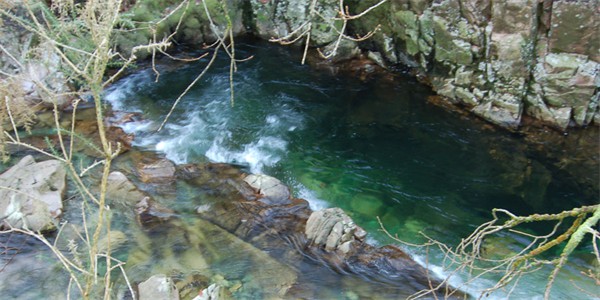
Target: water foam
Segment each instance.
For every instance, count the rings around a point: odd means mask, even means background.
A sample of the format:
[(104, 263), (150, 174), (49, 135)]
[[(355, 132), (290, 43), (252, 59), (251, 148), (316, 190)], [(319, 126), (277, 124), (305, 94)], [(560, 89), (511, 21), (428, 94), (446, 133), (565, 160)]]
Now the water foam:
[(310, 207), (313, 211), (317, 211), (329, 207), (328, 203), (324, 200), (320, 199), (313, 190), (311, 190), (300, 183), (294, 184), (294, 188), (297, 192), (297, 196), (308, 201)]
[(284, 155), (287, 148), (287, 142), (281, 138), (270, 136), (260, 136), (258, 140), (245, 145), (240, 152), (225, 146), (226, 143), (222, 137), (214, 139), (210, 148), (205, 152), (205, 156), (212, 161), (233, 163), (247, 165), (252, 173), (262, 173), (265, 166), (273, 166), (282, 159), (282, 155)]
[(111, 107), (115, 110), (119, 111), (140, 112), (141, 110), (127, 101), (126, 100), (137, 93), (137, 91), (144, 89), (147, 84), (152, 84), (152, 80), (150, 78), (150, 72), (148, 71), (141, 71), (119, 80), (118, 82), (107, 88), (104, 92), (103, 99), (111, 104)]

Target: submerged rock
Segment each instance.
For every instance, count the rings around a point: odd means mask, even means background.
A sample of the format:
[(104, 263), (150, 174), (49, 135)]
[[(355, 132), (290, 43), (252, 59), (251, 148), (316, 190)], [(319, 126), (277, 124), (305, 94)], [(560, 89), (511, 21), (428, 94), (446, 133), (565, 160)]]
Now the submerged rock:
[(169, 160), (164, 158), (147, 164), (143, 162), (138, 163), (137, 168), (137, 172), (141, 181), (145, 183), (172, 183), (175, 179), (175, 165)]
[(28, 229), (35, 231), (45, 231), (55, 229), (58, 219), (62, 213), (62, 201), (66, 186), (66, 172), (61, 162), (57, 160), (49, 160), (36, 163), (32, 156), (26, 156), (14, 166), (0, 176), (0, 213), (1, 226)]
[(106, 196), (109, 204), (117, 207), (135, 210), (137, 219), (140, 224), (146, 227), (151, 227), (157, 224), (161, 224), (173, 216), (174, 212), (167, 208), (163, 207), (147, 194), (139, 190), (136, 185), (131, 182), (123, 173), (116, 171), (109, 174), (107, 186), (107, 192)]
[(106, 254), (109, 249), (113, 253), (121, 247), (127, 242), (128, 238), (126, 234), (121, 231), (115, 230), (111, 230), (108, 234), (103, 236), (98, 242), (97, 248), (99, 253)]
[(128, 207), (132, 207), (142, 200), (148, 196), (142, 192), (128, 179), (126, 175), (120, 172), (116, 171), (109, 174), (108, 179), (107, 188), (107, 192), (106, 196), (113, 204), (126, 206)]
[(167, 221), (174, 216), (174, 212), (171, 210), (162, 206), (149, 197), (145, 197), (137, 203), (135, 207), (138, 222), (142, 225), (148, 228), (161, 224)]
[[(221, 185), (213, 183), (210, 185), (228, 192), (223, 193), (227, 200), (219, 200), (198, 211), (201, 218), (207, 220), (264, 250), (274, 257), (284, 259), (286, 264), (301, 269), (306, 267), (302, 261), (304, 257), (319, 264), (312, 267), (333, 270), (341, 274), (356, 276), (357, 282), (367, 280), (377, 292), (373, 293), (382, 298), (390, 298), (390, 295), (403, 295), (408, 296), (418, 291), (429, 289), (430, 284), (437, 286), (441, 282), (431, 277), (430, 273), (399, 248), (394, 246), (374, 247), (365, 242), (366, 232), (359, 227), (339, 208), (332, 208), (313, 212), (306, 201), (302, 199), (289, 199), (284, 203), (272, 203), (263, 201), (259, 198), (246, 198), (233, 187), (238, 186), (243, 177), (231, 173), (228, 178), (221, 178)], [(286, 288), (280, 291), (279, 297), (293, 297), (306, 294), (300, 286), (296, 289), (284, 284)], [(451, 287), (443, 285), (438, 295), (443, 296), (444, 288), (456, 291)], [(191, 183), (196, 182), (190, 172), (185, 179)], [(205, 190), (207, 185), (199, 185), (200, 190)], [(202, 177), (202, 171), (198, 171), (195, 176)], [(254, 178), (265, 176), (250, 175)], [(279, 279), (282, 275), (274, 275)]]

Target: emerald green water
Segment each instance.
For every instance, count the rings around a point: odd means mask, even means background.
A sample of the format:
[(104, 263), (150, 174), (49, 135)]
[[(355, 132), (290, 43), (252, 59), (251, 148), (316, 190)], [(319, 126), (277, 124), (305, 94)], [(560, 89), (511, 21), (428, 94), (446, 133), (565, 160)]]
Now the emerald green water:
[[(205, 63), (172, 66), (159, 65), (161, 75), (158, 83), (154, 83), (154, 74), (147, 68), (122, 79), (106, 91), (106, 99), (117, 110), (142, 112), (144, 120), (126, 124), (124, 129), (135, 134), (137, 147), (161, 152), (177, 163), (206, 161), (225, 162), (242, 165), (249, 172), (269, 174), (281, 179), (291, 187), (294, 195), (309, 200), (313, 209), (340, 206), (361, 226), (370, 232), (370, 242), (376, 244), (392, 243), (379, 229), (378, 216), (389, 231), (410, 242), (422, 242), (419, 231), (454, 246), (479, 225), (489, 219), (491, 208), (505, 208), (517, 214), (550, 213), (580, 205), (597, 203), (599, 196), (583, 192), (569, 175), (556, 166), (556, 162), (526, 145), (523, 137), (486, 126), (479, 120), (450, 113), (425, 101), (433, 92), (407, 76), (399, 75), (392, 81), (375, 78), (366, 82), (344, 75), (335, 76), (299, 65), (299, 54), (290, 49), (261, 44), (242, 45), (237, 53), (242, 56), (255, 55), (251, 61), (239, 64), (235, 76), (235, 105), (231, 105), (229, 97), (229, 64), (223, 56), (212, 69), (182, 100), (164, 130), (155, 131), (176, 98), (202, 69)], [(582, 298), (574, 283), (589, 290), (598, 289), (591, 281), (580, 275), (580, 271), (592, 268), (591, 244), (578, 251), (558, 279), (552, 295), (557, 299)], [(511, 296), (518, 298), (541, 297), (549, 272), (544, 269), (523, 279)], [(524, 238), (507, 234), (495, 241), (493, 248), (498, 252), (514, 250), (528, 242)], [(428, 257), (433, 270), (442, 275), (446, 274), (438, 267), (442, 255), (434, 252)], [(475, 294), (491, 282), (481, 279), (468, 288)], [(423, 250), (407, 248), (420, 262), (425, 260)], [(542, 225), (529, 229), (544, 233), (550, 229)]]

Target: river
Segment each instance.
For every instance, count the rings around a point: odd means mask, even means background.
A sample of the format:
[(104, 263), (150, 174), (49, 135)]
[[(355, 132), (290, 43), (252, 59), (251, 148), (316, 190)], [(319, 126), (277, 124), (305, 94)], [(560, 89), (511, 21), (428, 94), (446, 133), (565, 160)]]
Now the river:
[[(391, 80), (376, 76), (366, 81), (346, 75), (334, 75), (299, 64), (300, 54), (297, 50), (258, 43), (240, 44), (236, 52), (239, 57), (254, 56), (251, 60), (238, 64), (238, 70), (234, 75), (235, 104), (230, 101), (228, 60), (223, 54), (208, 73), (184, 96), (163, 131), (155, 132), (176, 98), (204, 67), (206, 61), (178, 65), (157, 64), (161, 74), (157, 84), (151, 68), (143, 68), (117, 82), (107, 90), (105, 98), (115, 110), (141, 112), (143, 120), (125, 124), (126, 131), (135, 134), (135, 144), (138, 148), (160, 152), (176, 163), (223, 162), (240, 165), (249, 172), (267, 174), (278, 178), (290, 186), (294, 195), (308, 200), (312, 208), (341, 207), (361, 226), (371, 233), (369, 242), (375, 245), (393, 243), (380, 229), (377, 217), (381, 219), (387, 230), (412, 243), (425, 241), (420, 232), (453, 246), (480, 224), (490, 219), (491, 208), (505, 208), (517, 214), (548, 213), (596, 202), (598, 198), (582, 192), (574, 181), (556, 167), (551, 159), (529, 148), (521, 135), (494, 128), (475, 118), (453, 113), (428, 103), (427, 99), (433, 92), (407, 75), (398, 74)], [(593, 260), (591, 244), (576, 252), (570, 264), (561, 272), (553, 290), (553, 299), (581, 299), (581, 293), (575, 285), (594, 290), (597, 286), (580, 274)], [(550, 268), (545, 268), (523, 278), (511, 296), (517, 299), (541, 298)], [(528, 242), (523, 236), (507, 233), (492, 241), (491, 251), (504, 252), (514, 251)], [(424, 249), (402, 246), (441, 276), (449, 273), (441, 267), (442, 254), (432, 251), (427, 259)], [(491, 278), (476, 280), (466, 289), (475, 295), (491, 283)], [(531, 232), (547, 232), (547, 225), (530, 227)], [(457, 285), (466, 278), (459, 276), (452, 281)], [(497, 299), (505, 296), (502, 291), (491, 295)]]

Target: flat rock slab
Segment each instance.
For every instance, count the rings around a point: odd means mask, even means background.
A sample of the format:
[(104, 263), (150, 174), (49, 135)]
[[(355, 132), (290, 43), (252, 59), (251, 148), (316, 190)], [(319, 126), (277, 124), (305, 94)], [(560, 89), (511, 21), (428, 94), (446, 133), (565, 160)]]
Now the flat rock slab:
[(35, 231), (48, 231), (56, 228), (57, 220), (62, 213), (62, 201), (66, 186), (66, 170), (59, 160), (49, 160), (37, 163), (32, 156), (26, 156), (14, 166), (0, 176), (0, 226), (27, 229)]
[(267, 175), (261, 174), (252, 174), (245, 177), (244, 181), (257, 191), (261, 196), (258, 200), (267, 204), (272, 205), (283, 205), (291, 203), (290, 196), (290, 192), (289, 188), (276, 178)]

